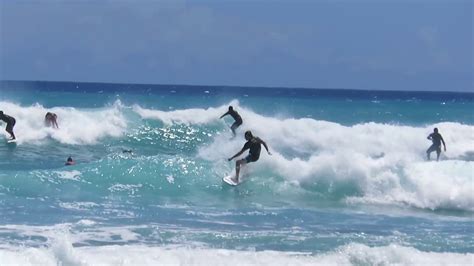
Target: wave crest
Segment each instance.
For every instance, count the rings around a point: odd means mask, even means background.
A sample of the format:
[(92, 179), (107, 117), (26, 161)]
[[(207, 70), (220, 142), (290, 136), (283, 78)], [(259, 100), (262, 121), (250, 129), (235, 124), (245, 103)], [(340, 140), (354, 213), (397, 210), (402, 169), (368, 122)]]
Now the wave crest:
[[(62, 107), (46, 108), (39, 104), (26, 107), (8, 102), (0, 102), (0, 104), (6, 113), (16, 118), (16, 124), (14, 130), (18, 138), (18, 143), (30, 143), (42, 141), (50, 138), (64, 144), (72, 144), (76, 145), (93, 144), (106, 137), (118, 137), (123, 135), (127, 127), (127, 122), (123, 114), (121, 102), (118, 101), (111, 106), (98, 109), (78, 109), (71, 107)], [(58, 115), (59, 130), (44, 126), (44, 117), (47, 112), (52, 112)]]

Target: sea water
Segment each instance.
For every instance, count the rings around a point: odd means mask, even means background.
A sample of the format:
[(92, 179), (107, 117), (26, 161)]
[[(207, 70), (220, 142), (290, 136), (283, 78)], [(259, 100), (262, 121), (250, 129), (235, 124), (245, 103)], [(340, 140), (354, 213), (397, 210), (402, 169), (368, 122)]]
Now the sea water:
[[(2, 130), (0, 137), (0, 265), (302, 265), (335, 264), (370, 265), (403, 264), (453, 264), (472, 265), (474, 261), (473, 217), (474, 209), (474, 93), (372, 91), (156, 85), (50, 82), (2, 82), (0, 90), (0, 110), (16, 118), (15, 133), (18, 139), (17, 144), (6, 144), (8, 134)], [(250, 130), (267, 143), (272, 155), (268, 155), (263, 148), (259, 161), (245, 166), (242, 175), (243, 183), (233, 188), (222, 182), (222, 177), (234, 171), (235, 163), (226, 161), (243, 147), (245, 130)], [(426, 150), (432, 144), (426, 138), (437, 126), (448, 147), (439, 160), (426, 161)], [(234, 138), (229, 128), (233, 121), (229, 116), (219, 120), (230, 104), (240, 113), (244, 121)], [(57, 113), (59, 129), (47, 128), (43, 122), (46, 112)], [(69, 155), (77, 162), (72, 166), (63, 165)]]

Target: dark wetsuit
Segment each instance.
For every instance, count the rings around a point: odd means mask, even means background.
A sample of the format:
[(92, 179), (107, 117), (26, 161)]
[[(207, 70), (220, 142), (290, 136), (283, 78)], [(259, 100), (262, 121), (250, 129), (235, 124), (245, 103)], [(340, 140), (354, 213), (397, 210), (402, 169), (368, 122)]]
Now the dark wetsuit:
[(0, 120), (5, 121), (3, 122), (7, 123), (6, 130), (8, 133), (13, 132), (13, 128), (16, 122), (16, 120), (12, 117), (4, 114), (0, 116)]
[(239, 115), (237, 111), (233, 110), (231, 110), (226, 113), (227, 114), (231, 115), (234, 119), (235, 121), (231, 127), (234, 128), (235, 126), (235, 128), (241, 125), (243, 121), (242, 120), (241, 116)]
[(438, 154), (441, 153), (441, 142), (443, 138), (442, 138), (441, 134), (437, 133), (432, 133), (427, 137), (432, 140), (433, 144), (431, 145), (427, 151), (427, 153), (432, 153), (430, 152), (436, 151)]
[(229, 111), (225, 113), (225, 114), (221, 116), (221, 118), (227, 115), (231, 115), (234, 118), (235, 122), (231, 125), (231, 129), (235, 137), (235, 131), (243, 122), (241, 116), (234, 110), (229, 110)]
[(242, 119), (240, 115), (239, 115), (237, 111), (233, 110), (226, 112), (231, 115), (237, 123), (242, 124)]
[(250, 149), (249, 154), (245, 159), (246, 161), (246, 163), (254, 162), (258, 160), (260, 155), (261, 149), (261, 140), (257, 137), (253, 137), (253, 138), (247, 141), (244, 145), (243, 150), (245, 150)]

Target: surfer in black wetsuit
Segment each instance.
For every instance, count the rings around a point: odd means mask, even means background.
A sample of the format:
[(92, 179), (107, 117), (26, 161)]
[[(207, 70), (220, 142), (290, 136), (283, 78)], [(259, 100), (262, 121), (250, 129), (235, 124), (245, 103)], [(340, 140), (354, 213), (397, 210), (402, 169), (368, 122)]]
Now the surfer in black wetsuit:
[(427, 139), (431, 140), (433, 144), (432, 144), (426, 152), (427, 154), (427, 159), (430, 160), (430, 156), (431, 152), (436, 151), (437, 155), (437, 161), (438, 161), (440, 156), (441, 150), (441, 143), (442, 143), (444, 147), (444, 151), (446, 151), (446, 146), (443, 137), (438, 133), (438, 129), (436, 128), (434, 128), (434, 132), (430, 134), (427, 138)]
[(220, 117), (220, 119), (227, 115), (231, 115), (234, 119), (236, 121), (232, 124), (231, 129), (233, 133), (234, 137), (236, 135), (235, 130), (236, 129), (243, 123), (241, 116), (239, 115), (237, 111), (233, 110), (233, 107), (231, 106), (229, 106), (228, 111)]
[(5, 121), (3, 122), (7, 123), (6, 127), (6, 131), (10, 134), (11, 138), (11, 140), (15, 140), (16, 138), (13, 132), (13, 128), (16, 122), (15, 118), (12, 117), (3, 113), (3, 111), (0, 111), (0, 120)]
[(249, 154), (244, 158), (236, 161), (236, 174), (235, 178), (232, 178), (234, 182), (238, 183), (239, 179), (240, 167), (251, 162), (256, 162), (259, 158), (261, 150), (262, 143), (270, 156), (271, 154), (266, 143), (258, 137), (252, 135), (251, 131), (245, 131), (245, 138), (247, 141), (239, 152), (227, 160), (229, 161), (241, 155), (244, 151), (249, 149)]

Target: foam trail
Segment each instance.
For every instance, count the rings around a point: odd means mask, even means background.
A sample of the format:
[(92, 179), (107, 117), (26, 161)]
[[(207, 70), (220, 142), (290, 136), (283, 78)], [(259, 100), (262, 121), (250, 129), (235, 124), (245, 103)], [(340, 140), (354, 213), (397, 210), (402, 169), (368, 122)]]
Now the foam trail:
[[(45, 108), (38, 104), (26, 107), (8, 102), (0, 102), (4, 112), (16, 118), (16, 124), (14, 130), (19, 140), (19, 144), (37, 142), (50, 138), (64, 144), (94, 144), (105, 137), (120, 137), (125, 131), (127, 126), (127, 122), (122, 112), (122, 106), (118, 100), (113, 106), (105, 108), (93, 110), (82, 110), (70, 107), (63, 107)], [(52, 112), (58, 115), (59, 130), (44, 126), (44, 116), (47, 112)]]

